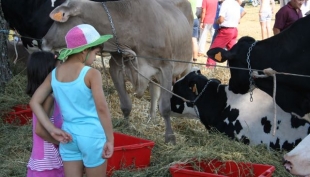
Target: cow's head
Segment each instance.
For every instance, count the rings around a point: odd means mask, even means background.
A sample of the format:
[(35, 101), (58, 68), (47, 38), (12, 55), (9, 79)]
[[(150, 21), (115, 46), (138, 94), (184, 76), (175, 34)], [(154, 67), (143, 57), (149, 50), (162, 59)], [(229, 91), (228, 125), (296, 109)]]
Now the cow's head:
[(237, 42), (232, 49), (228, 51), (222, 48), (215, 48), (211, 49), (206, 53), (209, 57), (217, 62), (223, 62), (227, 61), (228, 65), (233, 68), (230, 68), (231, 77), (229, 81), (229, 89), (233, 91), (235, 93), (239, 93), (243, 94), (248, 92), (250, 88), (250, 80), (249, 82), (250, 75), (248, 70), (242, 70), (241, 68), (247, 69), (248, 67), (247, 59), (247, 55), (249, 48), (255, 41), (255, 39), (251, 37), (243, 37)]
[[(181, 114), (184, 116), (186, 116), (198, 118), (200, 116), (196, 114), (200, 111), (194, 109), (194, 106), (197, 106), (197, 102), (201, 101), (202, 97), (204, 97), (199, 94), (204, 90), (206, 92), (204, 89), (209, 80), (203, 75), (201, 73), (199, 69), (193, 67), (192, 71), (182, 78), (180, 79), (174, 84), (173, 89), (173, 93), (191, 102), (186, 102), (182, 99), (174, 95), (172, 96), (170, 100), (171, 104), (171, 111), (175, 113)], [(212, 81), (217, 83), (219, 85), (220, 81), (216, 79), (212, 79)], [(206, 93), (204, 93), (204, 95), (209, 95)], [(195, 104), (192, 102), (196, 100)]]
[[(192, 78), (197, 76), (198, 77), (201, 73), (199, 69), (198, 68), (194, 68), (194, 70), (193, 70), (185, 76), (177, 81), (174, 85), (173, 88), (173, 93), (182, 97), (189, 100), (194, 100), (197, 93), (196, 86), (195, 86), (190, 82)], [(181, 114), (184, 115), (192, 115), (196, 116), (195, 110), (194, 109), (194, 105), (190, 103), (186, 103), (185, 101), (178, 97), (174, 95), (173, 95), (170, 100), (171, 104), (171, 111), (174, 113), (178, 113), (173, 115)]]
[[(54, 22), (51, 27), (47, 33), (43, 38), (42, 43), (42, 49), (48, 51), (53, 50), (57, 50), (66, 47), (65, 39), (64, 37), (69, 30), (75, 26), (84, 23), (82, 17), (84, 13), (83, 9), (83, 5), (86, 3), (92, 3), (89, 1), (85, 1), (67, 0), (62, 4), (57, 7), (52, 11), (50, 12), (49, 16)], [(90, 24), (94, 26), (93, 24), (89, 23)]]
[(284, 156), (284, 166), (288, 172), (289, 172), (294, 175), (308, 177), (310, 176), (310, 148), (309, 150), (310, 142), (310, 135), (309, 135), (301, 141), (294, 149), (285, 155)]

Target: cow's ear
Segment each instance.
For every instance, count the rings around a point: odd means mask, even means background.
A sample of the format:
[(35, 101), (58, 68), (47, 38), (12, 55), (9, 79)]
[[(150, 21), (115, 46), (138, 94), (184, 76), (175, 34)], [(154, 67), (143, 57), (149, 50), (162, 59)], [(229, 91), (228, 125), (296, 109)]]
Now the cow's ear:
[(231, 52), (226, 50), (222, 48), (212, 48), (214, 49), (209, 49), (207, 53), (208, 57), (209, 57), (214, 60), (214, 61), (219, 62), (221, 63), (227, 61), (225, 60), (229, 60), (233, 58), (233, 56)]
[(198, 95), (198, 91), (197, 86), (195, 83), (192, 87), (192, 92), (196, 94), (194, 95)]
[(61, 9), (55, 8), (50, 14), (50, 18), (54, 20), (54, 21), (61, 22), (65, 22), (67, 21), (69, 17), (67, 13), (66, 15), (67, 12), (66, 12)]
[(188, 85), (190, 90), (196, 95), (200, 94), (198, 92), (198, 91), (196, 83), (192, 82), (190, 82), (189, 85)]
[(74, 16), (78, 15), (80, 11), (77, 8), (65, 6), (66, 5), (62, 5), (57, 7), (50, 13), (50, 18), (54, 20), (54, 21), (61, 22), (66, 22), (69, 18), (70, 16)]

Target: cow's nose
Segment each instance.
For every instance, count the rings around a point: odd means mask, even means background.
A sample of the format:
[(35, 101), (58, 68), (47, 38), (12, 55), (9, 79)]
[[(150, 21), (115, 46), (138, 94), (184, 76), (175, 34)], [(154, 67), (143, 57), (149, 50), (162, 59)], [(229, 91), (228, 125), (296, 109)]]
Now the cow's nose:
[(285, 168), (288, 172), (290, 172), (292, 168), (292, 166), (291, 162), (283, 158), (283, 164)]
[(283, 158), (282, 156), (282, 164), (284, 165), (287, 161), (284, 156)]

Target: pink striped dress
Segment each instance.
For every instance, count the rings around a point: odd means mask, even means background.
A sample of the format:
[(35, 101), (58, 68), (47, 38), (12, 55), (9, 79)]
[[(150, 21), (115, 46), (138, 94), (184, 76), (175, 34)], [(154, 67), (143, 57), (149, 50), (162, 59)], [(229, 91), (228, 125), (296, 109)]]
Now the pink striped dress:
[[(48, 176), (59, 177), (64, 176), (63, 171), (63, 166), (61, 158), (59, 152), (58, 145), (55, 145), (46, 141), (45, 141), (35, 133), (35, 128), (37, 123), (37, 119), (34, 113), (33, 116), (33, 144), (32, 151), (27, 167), (28, 168), (27, 177), (44, 176), (44, 177)], [(63, 120), (58, 106), (54, 100), (54, 111), (52, 117), (50, 118), (51, 122), (53, 122), (56, 127), (61, 128)], [(46, 174), (49, 173), (49, 175)]]

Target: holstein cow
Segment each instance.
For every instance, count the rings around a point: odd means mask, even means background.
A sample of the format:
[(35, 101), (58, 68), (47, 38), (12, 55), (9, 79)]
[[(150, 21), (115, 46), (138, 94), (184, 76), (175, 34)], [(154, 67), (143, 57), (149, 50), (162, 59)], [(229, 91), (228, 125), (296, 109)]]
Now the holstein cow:
[(284, 156), (284, 165), (287, 170), (288, 171), (292, 174), (299, 176), (308, 177), (310, 176), (310, 153), (309, 149), (310, 143), (310, 135), (309, 135), (301, 141), (294, 149), (285, 155)]
[[(298, 117), (302, 117), (310, 112), (310, 59), (310, 43), (309, 45), (310, 33), (306, 29), (310, 28), (310, 16), (305, 17), (300, 19), (288, 28), (279, 34), (261, 41), (257, 41), (250, 37), (242, 37), (234, 46), (231, 50), (227, 51), (221, 48), (216, 48), (210, 49), (206, 54), (218, 62), (223, 62), (228, 61), (230, 67), (235, 67), (262, 70), (270, 68), (278, 72), (290, 73), (307, 76), (301, 76), (276, 74), (276, 103), (286, 112), (298, 115)], [(232, 68), (230, 70), (231, 76), (229, 83), (229, 88), (235, 93), (245, 94), (250, 90), (250, 77), (249, 70), (243, 70)], [(256, 86), (265, 92), (272, 96), (273, 94), (273, 80), (272, 76), (267, 78), (261, 78), (253, 79)], [(257, 99), (254, 93), (253, 100)], [(263, 74), (260, 70), (258, 74)]]
[(46, 34), (53, 22), (49, 17), (49, 13), (57, 6), (64, 2), (66, 0), (56, 0), (53, 8), (50, 0), (1, 0), (1, 5), (5, 20), (8, 22), (10, 28), (15, 30), (22, 36), (21, 39), (25, 48), (29, 50), (29, 51), (36, 50), (41, 47), (41, 41), (42, 37)]
[[(283, 111), (279, 106), (276, 106), (278, 119), (276, 125), (273, 124), (274, 112), (273, 99), (267, 94), (259, 89), (253, 91), (255, 98), (253, 102), (250, 101), (249, 93), (245, 94), (236, 94), (229, 90), (228, 85), (222, 85), (218, 79), (208, 79), (198, 71), (192, 71), (183, 78), (177, 81), (173, 87), (173, 93), (174, 93), (192, 102), (185, 102), (180, 98), (173, 95), (171, 99), (171, 110), (176, 113), (189, 115), (192, 117), (198, 117), (208, 130), (213, 127), (233, 139), (237, 139), (247, 144), (253, 145), (264, 144), (268, 147), (279, 150), (283, 149), (290, 150), (309, 134), (310, 130), (310, 126), (305, 120), (299, 119), (292, 115)], [(274, 137), (272, 131), (274, 126), (276, 126), (276, 132)]]
[(155, 115), (157, 95), (159, 88), (149, 81), (152, 80), (157, 82), (168, 91), (161, 90), (159, 101), (159, 111), (165, 120), (166, 128), (165, 141), (175, 143), (175, 137), (172, 130), (170, 122), (170, 101), (171, 93), (167, 92), (171, 89), (173, 79), (178, 76), (186, 73), (190, 70), (191, 66), (186, 63), (174, 62), (151, 59), (154, 58), (171, 59), (183, 61), (191, 61), (192, 55), (191, 46), (192, 20), (193, 19), (190, 3), (186, 0), (126, 0), (115, 2), (110, 2), (102, 3), (86, 1), (71, 0), (64, 3), (56, 8), (51, 12), (50, 17), (55, 21), (46, 35), (43, 39), (43, 50), (56, 50), (65, 47), (65, 42), (64, 37), (68, 30), (79, 24), (86, 23), (93, 25), (101, 34), (113, 34), (114, 38), (105, 43), (104, 50), (110, 52), (112, 57), (110, 60), (110, 73), (120, 99), (121, 109), (127, 121), (132, 108), (133, 107), (125, 86), (125, 81), (130, 81), (134, 88), (137, 97), (142, 97), (149, 83), (150, 83), (152, 104), (151, 102), (151, 115)]
[[(36, 51), (41, 48), (41, 39), (47, 32), (53, 23), (54, 22), (49, 16), (50, 12), (56, 7), (66, 1), (64, 0), (53, 0), (53, 6), (51, 0), (1, 0), (1, 5), (5, 20), (8, 22), (10, 28), (15, 30), (22, 36), (21, 39), (25, 48), (30, 52), (32, 51)], [(94, 1), (103, 2), (108, 0), (91, 0)]]

